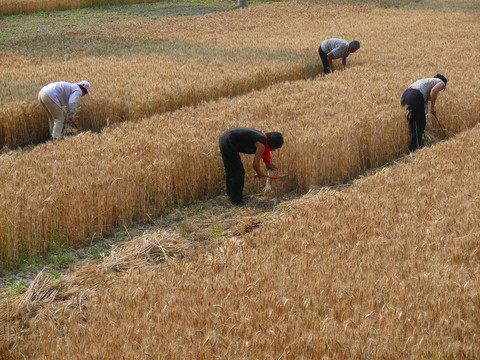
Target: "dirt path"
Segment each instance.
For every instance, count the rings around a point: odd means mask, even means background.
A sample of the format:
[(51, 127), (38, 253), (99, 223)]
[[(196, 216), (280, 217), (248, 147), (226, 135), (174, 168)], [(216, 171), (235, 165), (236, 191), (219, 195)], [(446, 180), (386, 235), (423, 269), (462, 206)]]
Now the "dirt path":
[[(11, 271), (0, 270), (0, 301), (20, 294), (26, 290), (30, 284), (41, 271), (54, 278), (58, 278), (70, 275), (75, 268), (87, 262), (97, 264), (101, 262), (110, 255), (112, 248), (120, 248), (125, 244), (148, 231), (161, 230), (178, 234), (190, 241), (194, 256), (210, 251), (221, 244), (224, 238), (241, 235), (250, 231), (260, 225), (262, 221), (268, 221), (271, 213), (278, 205), (287, 201), (298, 199), (304, 195), (300, 193), (289, 193), (277, 196), (272, 193), (261, 193), (243, 196), (248, 205), (241, 207), (231, 205), (227, 196), (223, 195), (204, 200), (198, 200), (184, 206), (172, 209), (164, 215), (144, 223), (118, 229), (109, 237), (95, 238), (87, 245), (78, 249), (54, 249), (43, 259), (26, 260), (20, 269)], [(405, 155), (379, 168), (369, 170), (358, 177), (363, 177), (372, 175), (386, 167), (409, 161), (410, 155)], [(352, 185), (353, 180), (343, 184), (339, 184), (330, 187), (326, 186), (312, 191), (319, 191), (323, 189), (341, 190)], [(426, 146), (432, 146), (440, 140), (426, 131)]]
[(178, 234), (190, 241), (195, 254), (207, 252), (218, 245), (222, 238), (236, 232), (245, 233), (259, 225), (261, 221), (268, 221), (270, 212), (274, 210), (279, 203), (300, 197), (300, 194), (287, 194), (280, 197), (265, 196), (261, 194), (245, 196), (248, 205), (242, 207), (232, 206), (227, 196), (218, 196), (212, 199), (197, 201), (186, 206), (174, 209), (166, 215), (153, 219), (149, 223), (137, 224), (131, 227), (119, 229), (111, 236), (93, 240), (88, 245), (78, 249), (54, 249), (45, 259), (25, 260), (20, 269), (12, 271), (4, 270), (0, 277), (0, 300), (13, 297), (25, 291), (41, 270), (56, 279), (71, 274), (73, 268), (86, 262), (99, 263), (110, 254), (112, 247), (120, 247), (146, 231), (161, 229)]

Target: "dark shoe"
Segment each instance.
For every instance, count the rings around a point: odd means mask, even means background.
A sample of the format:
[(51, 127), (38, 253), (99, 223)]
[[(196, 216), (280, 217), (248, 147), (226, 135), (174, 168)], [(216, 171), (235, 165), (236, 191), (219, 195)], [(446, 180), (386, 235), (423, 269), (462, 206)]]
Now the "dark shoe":
[(234, 203), (232, 202), (233, 205), (238, 206), (245, 206), (247, 203), (243, 200), (239, 201), (241, 202)]

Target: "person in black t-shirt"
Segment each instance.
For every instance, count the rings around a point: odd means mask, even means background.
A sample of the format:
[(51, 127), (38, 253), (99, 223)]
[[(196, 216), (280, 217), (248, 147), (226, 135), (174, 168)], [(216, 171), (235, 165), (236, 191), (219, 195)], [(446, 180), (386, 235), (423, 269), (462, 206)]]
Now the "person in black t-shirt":
[(226, 187), (227, 193), (233, 205), (244, 205), (243, 196), (244, 181), (245, 171), (239, 153), (254, 154), (253, 167), (258, 178), (268, 177), (273, 178), (260, 170), (260, 160), (262, 158), (268, 170), (276, 170), (277, 168), (271, 161), (270, 152), (282, 147), (284, 142), (282, 133), (276, 132), (269, 132), (265, 134), (257, 130), (239, 127), (240, 128), (232, 128), (224, 132), (219, 139), (219, 143), (226, 174)]

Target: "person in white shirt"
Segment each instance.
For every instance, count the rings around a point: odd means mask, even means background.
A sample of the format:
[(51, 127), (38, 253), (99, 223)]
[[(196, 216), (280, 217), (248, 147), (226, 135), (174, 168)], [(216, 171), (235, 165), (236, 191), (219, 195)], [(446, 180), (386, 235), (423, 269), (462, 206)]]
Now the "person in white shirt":
[(318, 50), (323, 66), (324, 70), (324, 74), (328, 74), (335, 71), (332, 59), (342, 58), (343, 71), (346, 67), (346, 59), (350, 53), (353, 53), (360, 49), (360, 42), (356, 40), (349, 43), (343, 39), (334, 38), (323, 41)]
[(41, 104), (47, 113), (49, 124), (49, 129), (54, 143), (61, 139), (65, 118), (63, 107), (66, 107), (67, 123), (75, 125), (74, 115), (75, 117), (77, 103), (79, 98), (90, 94), (91, 84), (87, 81), (81, 81), (78, 83), (71, 83), (63, 81), (48, 84), (41, 89), (38, 95), (38, 99)]
[(424, 146), (423, 136), (426, 125), (426, 116), (428, 113), (428, 102), (431, 101), (430, 111), (434, 115), (436, 115), (436, 108), (435, 106), (438, 94), (441, 91), (447, 86), (447, 78), (439, 73), (432, 78), (427, 78), (421, 79), (411, 84), (404, 92), (401, 99), (401, 106), (407, 106), (407, 111), (406, 115), (409, 125), (411, 136), (411, 142), (409, 146), (409, 151), (412, 152)]

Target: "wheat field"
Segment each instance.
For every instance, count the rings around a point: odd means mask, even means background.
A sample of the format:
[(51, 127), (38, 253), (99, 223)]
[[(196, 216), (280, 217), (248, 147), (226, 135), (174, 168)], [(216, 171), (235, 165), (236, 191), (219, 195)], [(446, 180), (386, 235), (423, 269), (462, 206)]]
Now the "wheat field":
[[(125, 50), (125, 59), (102, 55), (82, 58), (50, 59), (57, 73), (90, 79), (79, 65), (97, 63), (97, 94), (79, 105), (81, 118), (94, 117), (100, 130), (110, 121), (116, 124), (96, 133), (88, 131), (54, 145), (48, 143), (0, 155), (0, 258), (3, 265), (14, 265), (21, 257), (45, 254), (55, 242), (79, 246), (122, 225), (157, 216), (182, 203), (223, 193), (224, 176), (217, 136), (232, 126), (248, 126), (264, 131), (281, 131), (286, 139), (284, 147), (273, 154), (273, 160), (289, 178), (272, 184), (277, 195), (291, 190), (312, 192), (300, 199), (283, 204), (267, 218), (253, 219), (260, 228), (225, 233), (220, 246), (209, 252), (192, 255), (193, 245), (180, 236), (161, 229), (143, 234), (99, 263), (82, 266), (71, 277), (54, 280), (40, 274), (23, 295), (0, 301), (0, 358), (137, 359), (226, 359), (340, 359), (474, 359), (479, 357), (480, 299), (478, 195), (480, 86), (478, 67), (480, 24), (475, 13), (399, 10), (356, 5), (280, 3), (201, 17), (104, 25), (89, 30), (90, 41), (100, 47), (111, 41), (116, 52), (139, 39), (153, 47), (147, 55), (135, 45)], [(376, 171), (365, 172), (391, 162), (406, 152), (409, 131), (399, 100), (404, 89), (418, 78), (432, 76), (441, 71), (450, 81), (437, 102), (437, 113), (450, 138)], [(18, 50), (0, 54), (12, 67), (2, 65), (3, 82), (13, 85), (4, 93), (3, 116), (14, 119), (18, 111), (30, 116), (38, 106), (29, 98), (31, 90), (45, 81), (48, 68), (41, 53), (34, 67)], [(149, 70), (183, 63), (158, 52), (156, 41), (177, 43), (181, 41), (209, 50), (195, 61), (183, 59), (184, 68), (177, 70), (186, 80), (171, 93), (192, 99), (161, 112), (160, 91), (153, 110), (143, 109), (145, 95), (165, 86), (149, 79)], [(326, 76), (311, 77), (313, 63), (321, 71), (316, 50), (322, 39), (334, 36), (361, 40), (362, 48), (347, 59), (347, 70)], [(247, 193), (261, 192), (266, 183), (253, 178), (251, 157), (245, 156)], [(111, 79), (126, 79), (131, 88), (114, 101), (108, 94), (117, 89)], [(39, 111), (38, 122), (15, 133), (17, 125), (6, 126), (11, 135), (44, 131)], [(225, 55), (243, 53), (251, 70)], [(429, 118), (426, 131), (441, 137), (441, 129)], [(323, 187), (351, 181), (364, 175), (339, 191)], [(233, 81), (243, 90), (229, 93)], [(127, 121), (111, 121), (112, 114)], [(232, 99), (219, 97), (244, 93)], [(191, 54), (187, 46), (177, 51)], [(168, 63), (155, 64), (160, 57)], [(443, 26), (432, 26), (433, 19)]]
[[(127, 120), (138, 121), (145, 117), (178, 109), (184, 106), (195, 105), (221, 97), (235, 96), (279, 82), (314, 77), (318, 72), (318, 60), (314, 50), (303, 47), (286, 46), (271, 48), (256, 45), (256, 39), (250, 35), (247, 40), (237, 37), (237, 28), (249, 24), (250, 28), (256, 24), (263, 27), (265, 13), (252, 11), (240, 16), (241, 12), (230, 12), (197, 17), (202, 22), (199, 26), (195, 17), (172, 19), (165, 17), (143, 22), (137, 18), (123, 17), (116, 21), (117, 13), (111, 14), (113, 24), (97, 19), (102, 13), (86, 15), (80, 13), (79, 19), (64, 17), (49, 25), (49, 17), (43, 22), (35, 17), (27, 21), (4, 26), (3, 41), (0, 41), (0, 84), (0, 146), (13, 147), (39, 143), (48, 139), (48, 126), (44, 112), (37, 100), (38, 91), (48, 83), (61, 80), (77, 82), (83, 79), (89, 80), (93, 87), (92, 98), (79, 100), (78, 113), (78, 123), (83, 130), (99, 131), (106, 126)], [(207, 32), (214, 27), (217, 40), (223, 39), (221, 45), (212, 40), (203, 41), (191, 37), (197, 32)], [(99, 24), (91, 28), (90, 23)]]
[(476, 127), (450, 140), (418, 152), (407, 161), (358, 180), (341, 191), (322, 189), (295, 201), (283, 204), (253, 232), (225, 236), (220, 247), (194, 261), (181, 260), (179, 256), (189, 254), (188, 241), (176, 234), (159, 231), (146, 233), (99, 264), (80, 267), (71, 279), (50, 281), (40, 275), (24, 295), (0, 305), (3, 327), (1, 354), (6, 359), (22, 355), (32, 359), (48, 358), (91, 359), (143, 358), (166, 359), (204, 358), (369, 359), (395, 358), (410, 359), (476, 359), (480, 353), (478, 333), (480, 327), (479, 216), (478, 192), (479, 162), (470, 160), (480, 156), (480, 127)]
[(20, 14), (29, 14), (39, 12), (48, 12), (97, 6), (103, 6), (115, 4), (131, 4), (142, 3), (159, 2), (152, 0), (141, 0), (143, 1), (135, 0), (69, 0), (65, 1), (51, 0), (0, 0), (0, 16), (6, 16)]
[[(398, 33), (402, 33), (409, 22), (394, 24), (382, 18), (383, 9), (361, 6), (353, 7), (341, 17), (345, 24), (341, 34), (336, 33), (334, 17), (341, 9), (340, 5), (319, 6), (312, 12), (307, 4), (299, 4), (286, 10), (286, 5), (279, 4), (268, 8), (261, 7), (191, 18), (120, 21), (91, 27), (90, 22), (96, 23), (97, 17), (80, 17), (80, 21), (62, 20), (54, 27), (33, 19), (8, 28), (8, 19), (0, 46), (1, 54), (0, 99), (0, 146), (13, 147), (39, 143), (48, 139), (48, 128), (44, 112), (37, 100), (38, 90), (46, 84), (61, 79), (73, 82), (86, 78), (93, 84), (94, 97), (79, 101), (78, 119), (81, 129), (99, 131), (108, 125), (127, 120), (137, 121), (145, 117), (226, 96), (234, 96), (278, 82), (313, 77), (322, 70), (316, 50), (323, 39), (334, 36), (361, 38), (366, 50), (355, 54), (356, 64), (368, 63), (372, 70), (383, 66), (391, 72), (397, 60), (390, 52), (407, 57), (412, 46), (418, 53), (428, 47), (430, 51), (422, 56), (422, 61), (431, 62), (430, 67), (444, 67), (437, 54), (447, 45), (438, 41), (432, 45), (425, 27), (421, 38), (412, 33), (401, 42), (396, 39)], [(476, 30), (475, 16), (471, 14), (447, 13), (440, 16), (462, 26), (465, 33), (458, 48), (466, 57), (465, 61), (474, 63), (469, 58), (475, 55), (476, 49), (468, 35)], [(435, 36), (447, 39), (456, 37), (455, 31), (439, 30)], [(422, 25), (437, 13), (425, 12), (416, 22)], [(412, 58), (404, 58), (401, 66), (413, 66), (417, 62)], [(374, 23), (376, 28), (392, 29), (379, 36), (371, 29)], [(378, 48), (367, 43), (372, 36), (384, 45)], [(416, 68), (410, 77), (427, 76)], [(365, 19), (360, 25), (356, 19), (358, 13)], [(369, 47), (373, 53), (367, 57)], [(455, 56), (444, 56), (451, 60)], [(372, 22), (365, 21), (371, 16)]]
[[(290, 174), (287, 180), (275, 185), (277, 193), (293, 190), (305, 191), (314, 186), (343, 183), (357, 176), (364, 170), (384, 164), (405, 152), (408, 141), (407, 125), (399, 101), (402, 92), (414, 80), (423, 76), (431, 76), (441, 69), (448, 69), (449, 88), (440, 95), (438, 105), (439, 115), (450, 136), (477, 124), (480, 102), (475, 71), (478, 67), (475, 55), (479, 52), (478, 39), (466, 35), (479, 27), (472, 14), (422, 12), (416, 13), (417, 32), (406, 35), (402, 43), (393, 42), (394, 35), (413, 21), (410, 12), (361, 6), (322, 6), (288, 3), (260, 7), (239, 11), (239, 17), (248, 12), (255, 13), (268, 24), (272, 23), (272, 34), (281, 32), (279, 24), (295, 26), (299, 49), (305, 49), (308, 43), (315, 50), (313, 33), (306, 31), (326, 12), (341, 12), (346, 28), (344, 37), (362, 39), (363, 49), (349, 58), (346, 71), (307, 80), (282, 83), (232, 99), (224, 99), (108, 128), (100, 133), (86, 132), (79, 136), (65, 139), (59, 146), (44, 144), (33, 149), (14, 152), (1, 156), (0, 169), (0, 258), (3, 264), (14, 264), (20, 257), (45, 254), (53, 243), (65, 243), (75, 247), (90, 241), (91, 237), (107, 235), (116, 227), (162, 214), (168, 206), (222, 193), (224, 178), (217, 142), (218, 137), (224, 130), (234, 126), (247, 126), (266, 131), (282, 131), (287, 144), (274, 158), (282, 171)], [(199, 32), (209, 38), (208, 32), (199, 30), (205, 18), (205, 30), (215, 22), (229, 34), (227, 25), (234, 12), (192, 19), (188, 32), (183, 35), (185, 39)], [(453, 53), (470, 51), (472, 56), (462, 57), (450, 56), (444, 50), (448, 37), (455, 39)], [(421, 59), (425, 64), (421, 69), (408, 53), (419, 52), (427, 46), (432, 50)], [(264, 183), (254, 179), (248, 173), (246, 188), (249, 192), (261, 191)], [(429, 25), (422, 27), (432, 15), (447, 24), (434, 33)], [(272, 35), (271, 42), (258, 43), (261, 50), (280, 42), (283, 35)], [(362, 25), (353, 24), (352, 19), (360, 12), (364, 12)], [(155, 22), (146, 22), (135, 27), (142, 33), (148, 33), (142, 26), (156, 26)], [(294, 21), (303, 17), (309, 19), (301, 30)], [(431, 121), (429, 130), (437, 135), (441, 132)], [(284, 46), (287, 51), (294, 46), (295, 40), (288, 40)], [(442, 41), (430, 46), (430, 36)], [(96, 102), (104, 101), (99, 88)], [(377, 27), (368, 31), (368, 21)], [(114, 24), (109, 32), (118, 31)]]

